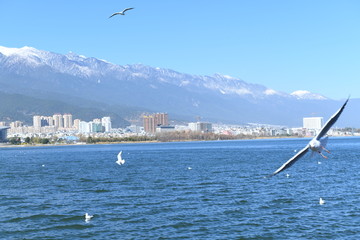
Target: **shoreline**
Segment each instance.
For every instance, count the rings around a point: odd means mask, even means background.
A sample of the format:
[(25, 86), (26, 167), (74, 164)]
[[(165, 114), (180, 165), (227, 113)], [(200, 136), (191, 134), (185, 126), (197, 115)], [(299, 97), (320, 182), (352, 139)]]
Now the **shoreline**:
[[(312, 136), (297, 137), (295, 136), (283, 136), (279, 137), (257, 137), (247, 138), (216, 140), (184, 140), (162, 141), (155, 140), (149, 141), (131, 141), (109, 142), (87, 143), (72, 143), (66, 144), (68, 143), (54, 144), (19, 144), (21, 145), (8, 144), (4, 143), (0, 144), (0, 148), (11, 148), (36, 147), (40, 147), (71, 146), (80, 146), (99, 145), (103, 145), (124, 144), (129, 144), (150, 143), (162, 143), (183, 142), (201, 142), (222, 141), (228, 141), (249, 140), (256, 140), (277, 139), (301, 139), (312, 138)], [(358, 137), (360, 136), (329, 136), (333, 138), (339, 138)]]

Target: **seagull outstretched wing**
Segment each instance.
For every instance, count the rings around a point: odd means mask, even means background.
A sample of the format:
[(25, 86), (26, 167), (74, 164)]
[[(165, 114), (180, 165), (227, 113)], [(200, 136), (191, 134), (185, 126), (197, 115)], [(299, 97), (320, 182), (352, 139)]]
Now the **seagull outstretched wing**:
[(336, 122), (343, 111), (349, 99), (350, 98), (348, 98), (340, 109), (328, 120), (319, 133), (316, 137), (316, 140), (320, 140), (320, 138), (321, 138), (325, 135), (335, 122)]
[(121, 13), (117, 12), (115, 13), (108, 17), (110, 18)]
[(113, 14), (108, 18), (110, 18), (116, 15), (125, 15), (125, 12), (129, 10), (133, 9), (135, 8), (127, 8), (122, 11), (120, 12), (117, 12)]
[(135, 8), (127, 8), (123, 10), (122, 13), (124, 14), (126, 11), (134, 9)]
[[(326, 123), (317, 136), (313, 138), (307, 146), (300, 151), (294, 156), (285, 163), (272, 174), (267, 177), (269, 177), (273, 176), (290, 167), (291, 166), (309, 151), (311, 143), (314, 141), (317, 142), (321, 142), (318, 144), (322, 144), (323, 149), (324, 148), (326, 144), (327, 138), (323, 139), (321, 139), (328, 131), (337, 120), (343, 111), (349, 99), (349, 97), (342, 106)], [(318, 151), (317, 149), (312, 147), (311, 150), (314, 151)], [(321, 155), (321, 150), (319, 152)]]
[(271, 177), (290, 167), (291, 166), (298, 160), (307, 153), (309, 149), (309, 145), (308, 145), (300, 151), (286, 162), (272, 174), (266, 177)]

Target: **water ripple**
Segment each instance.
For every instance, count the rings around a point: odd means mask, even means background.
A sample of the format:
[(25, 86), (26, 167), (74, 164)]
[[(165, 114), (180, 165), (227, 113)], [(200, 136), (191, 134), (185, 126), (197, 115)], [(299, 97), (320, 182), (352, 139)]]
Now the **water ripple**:
[[(360, 207), (358, 197), (360, 192), (359, 181), (360, 142), (358, 138), (328, 140), (334, 154), (320, 166), (315, 159), (304, 158), (287, 171), (290, 177), (280, 174), (270, 179), (263, 179), (293, 154), (293, 149), (298, 149), (306, 143), (307, 139), (289, 140), (271, 140), (183, 143), (102, 145), (69, 147), (1, 149), (0, 211), (2, 215), (0, 222), (0, 236), (5, 239), (185, 239), (356, 239), (360, 237), (359, 215)], [(128, 155), (126, 164), (120, 167), (114, 163), (119, 149)], [(95, 216), (89, 222), (85, 222), (85, 212)], [(319, 205), (319, 197), (326, 199), (326, 204)]]

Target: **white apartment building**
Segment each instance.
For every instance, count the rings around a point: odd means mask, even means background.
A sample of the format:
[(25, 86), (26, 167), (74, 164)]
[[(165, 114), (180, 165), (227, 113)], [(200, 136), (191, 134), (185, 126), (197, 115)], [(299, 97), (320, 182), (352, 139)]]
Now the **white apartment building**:
[(64, 126), (63, 116), (60, 114), (54, 114), (53, 117), (54, 122), (54, 126), (57, 128), (63, 128)]
[(72, 116), (71, 114), (65, 114), (63, 115), (64, 123), (64, 128), (71, 128), (73, 127), (73, 123)]
[(212, 132), (212, 125), (211, 123), (201, 122), (191, 122), (193, 123), (189, 123), (188, 125), (191, 131), (200, 132)]
[(82, 121), (80, 121), (79, 124), (79, 130), (78, 128), (79, 133), (90, 133), (91, 131), (90, 127), (91, 127), (88, 122)]
[(303, 118), (303, 128), (309, 129), (320, 130), (324, 124), (323, 121), (323, 117), (306, 117), (308, 118)]
[(103, 117), (101, 120), (102, 126), (104, 127), (105, 131), (106, 132), (110, 132), (112, 127), (111, 124), (111, 118), (109, 117)]
[(41, 126), (41, 121), (42, 117), (37, 115), (36, 115), (34, 116), (33, 117), (33, 127), (36, 128), (40, 128)]

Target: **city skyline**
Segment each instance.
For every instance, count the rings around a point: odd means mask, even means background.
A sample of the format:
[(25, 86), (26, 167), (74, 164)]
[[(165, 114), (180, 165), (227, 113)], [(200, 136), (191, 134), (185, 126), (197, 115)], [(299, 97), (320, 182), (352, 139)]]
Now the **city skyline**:
[[(9, 142), (18, 143), (24, 142), (28, 143), (35, 137), (42, 139), (45, 143), (54, 142), (60, 139), (73, 143), (77, 141), (84, 136), (106, 139), (110, 140), (129, 137), (139, 137), (144, 136), (157, 137), (170, 140), (172, 136), (177, 136), (188, 137), (197, 135), (191, 135), (190, 132), (194, 134), (213, 134), (225, 137), (225, 139), (235, 139), (238, 137), (242, 138), (246, 136), (251, 138), (256, 137), (277, 137), (281, 136), (294, 137), (315, 136), (323, 126), (323, 117), (303, 117), (303, 127), (292, 128), (281, 126), (274, 126), (261, 124), (237, 125), (215, 124), (208, 122), (199, 121), (195, 122), (188, 122), (187, 126), (181, 125), (169, 125), (169, 117), (167, 113), (160, 113), (146, 114), (142, 116), (143, 127), (132, 125), (125, 128), (112, 129), (110, 117), (96, 118), (88, 122), (77, 119), (72, 120), (72, 114), (68, 113), (62, 114), (57, 113), (50, 116), (33, 115), (33, 126), (26, 126), (20, 121), (9, 122), (10, 127), (4, 122), (0, 122), (0, 143), (6, 143), (9, 136), (13, 139)], [(338, 129), (334, 128), (329, 131), (329, 135), (342, 136), (359, 136), (360, 129), (348, 129), (350, 128)]]
[[(71, 51), (81, 55), (103, 59), (119, 65), (141, 63), (156, 67), (167, 68), (186, 73), (201, 75), (210, 75), (218, 73), (243, 79), (248, 82), (260, 84), (289, 93), (298, 90), (306, 90), (335, 99), (340, 99), (349, 94), (356, 98), (360, 96), (355, 90), (359, 87), (359, 74), (357, 66), (359, 62), (359, 51), (358, 44), (360, 37), (357, 27), (360, 17), (358, 13), (360, 6), (359, 1), (305, 1), (297, 2), (281, 0), (273, 1), (239, 1), (231, 0), (220, 6), (218, 2), (192, 1), (151, 2), (140, 0), (135, 2), (128, 0), (120, 4), (116, 1), (109, 1), (105, 4), (96, 2), (90, 3), (83, 1), (71, 2), (67, 0), (55, 3), (32, 2), (22, 0), (13, 2), (9, 1), (2, 3), (3, 13), (0, 17), (1, 22), (6, 23), (2, 27), (3, 36), (0, 42), (0, 46), (11, 47), (31, 46), (36, 48), (65, 54)], [(135, 7), (130, 14), (108, 19), (111, 13), (125, 7)], [(54, 10), (65, 14), (53, 14)]]

